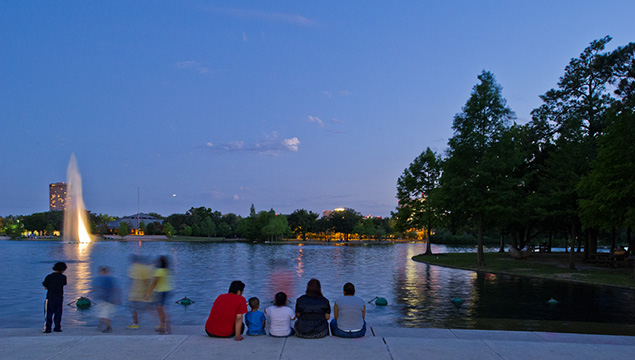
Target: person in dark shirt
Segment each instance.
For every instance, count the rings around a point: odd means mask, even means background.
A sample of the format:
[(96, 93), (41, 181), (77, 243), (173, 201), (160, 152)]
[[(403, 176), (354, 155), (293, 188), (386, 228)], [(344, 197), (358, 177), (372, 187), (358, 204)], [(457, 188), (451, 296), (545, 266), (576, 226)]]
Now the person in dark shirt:
[(296, 336), (302, 338), (322, 338), (329, 335), (329, 330), (328, 321), (331, 312), (329, 300), (324, 297), (321, 292), (321, 283), (316, 279), (311, 279), (307, 285), (306, 294), (297, 299), (295, 309), (297, 320), (295, 324), (295, 328)]
[(63, 288), (67, 283), (67, 277), (62, 273), (67, 269), (67, 265), (63, 262), (57, 262), (52, 268), (54, 272), (46, 276), (42, 284), (47, 291), (46, 306), (45, 304), (46, 314), (45, 316), (46, 320), (44, 333), (51, 333), (52, 324), (54, 323), (53, 331), (58, 332), (62, 332), (61, 326), (61, 322), (63, 306)]

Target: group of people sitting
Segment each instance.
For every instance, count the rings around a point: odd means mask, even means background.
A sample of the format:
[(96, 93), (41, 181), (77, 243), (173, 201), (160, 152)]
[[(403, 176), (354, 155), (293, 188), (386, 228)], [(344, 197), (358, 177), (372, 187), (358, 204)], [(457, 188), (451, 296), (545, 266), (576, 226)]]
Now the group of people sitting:
[(205, 325), (205, 330), (208, 336), (212, 337), (233, 338), (238, 341), (243, 340), (243, 335), (247, 323), (246, 335), (265, 335), (268, 322), (269, 335), (275, 337), (286, 337), (294, 335), (301, 338), (317, 339), (329, 336), (329, 329), (333, 336), (349, 338), (363, 337), (366, 331), (365, 312), (365, 302), (355, 295), (355, 286), (351, 283), (346, 283), (343, 288), (343, 295), (335, 301), (333, 309), (333, 319), (329, 322), (331, 311), (329, 300), (322, 295), (320, 281), (312, 278), (307, 285), (306, 293), (296, 300), (295, 311), (287, 306), (287, 295), (283, 292), (278, 292), (275, 296), (273, 305), (266, 308), (263, 313), (260, 309), (260, 300), (255, 297), (249, 298), (249, 305), (252, 311), (248, 311), (246, 299), (242, 296), (245, 284), (240, 281), (232, 281), (228, 293), (218, 296), (214, 302)]

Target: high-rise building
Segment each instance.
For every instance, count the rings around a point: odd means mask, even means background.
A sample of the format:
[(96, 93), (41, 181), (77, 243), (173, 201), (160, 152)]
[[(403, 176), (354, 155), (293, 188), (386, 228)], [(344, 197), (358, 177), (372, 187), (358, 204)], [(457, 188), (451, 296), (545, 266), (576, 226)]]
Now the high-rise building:
[(67, 199), (67, 184), (63, 182), (59, 182), (57, 183), (53, 183), (49, 185), (49, 207), (50, 211), (62, 211), (66, 209)]

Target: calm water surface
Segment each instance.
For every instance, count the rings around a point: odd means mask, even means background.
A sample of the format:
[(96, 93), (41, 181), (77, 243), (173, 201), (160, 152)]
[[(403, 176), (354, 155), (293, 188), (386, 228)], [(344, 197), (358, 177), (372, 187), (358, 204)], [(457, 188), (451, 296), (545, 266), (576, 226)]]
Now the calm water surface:
[[(236, 243), (101, 242), (85, 245), (50, 241), (0, 241), (0, 275), (2, 292), (0, 296), (0, 327), (41, 327), (45, 292), (40, 284), (56, 261), (66, 261), (69, 267), (66, 273), (69, 283), (64, 290), (67, 303), (81, 296), (90, 296), (91, 283), (100, 265), (110, 266), (125, 294), (128, 281), (126, 275), (130, 254), (142, 254), (153, 258), (164, 253), (172, 259), (174, 290), (170, 307), (173, 324), (203, 325), (216, 296), (227, 291), (230, 281), (238, 279), (246, 283), (244, 297), (257, 296), (266, 307), (277, 291), (285, 291), (291, 301), (303, 294), (308, 280), (314, 276), (321, 281), (324, 295), (333, 303), (341, 294), (343, 284), (349, 281), (355, 284), (358, 296), (368, 301), (378, 296), (387, 298), (389, 305), (384, 307), (367, 304), (367, 321), (374, 326), (386, 326), (561, 331), (622, 334), (635, 335), (635, 295), (633, 290), (488, 274), (438, 267), (412, 261), (411, 257), (425, 251), (424, 244), (354, 245), (279, 245)], [(68, 326), (92, 326), (98, 324), (92, 309), (81, 311), (66, 305), (63, 322)], [(131, 321), (126, 306), (119, 306), (113, 323), (125, 325)], [(185, 307), (173, 302), (185, 296), (194, 300), (195, 304)], [(442, 246), (433, 248), (434, 252), (466, 251)], [(141, 321), (156, 322), (154, 311), (143, 315)], [(460, 297), (464, 302), (459, 308), (450, 301)], [(550, 306), (547, 302), (551, 298), (557, 299), (560, 304)]]

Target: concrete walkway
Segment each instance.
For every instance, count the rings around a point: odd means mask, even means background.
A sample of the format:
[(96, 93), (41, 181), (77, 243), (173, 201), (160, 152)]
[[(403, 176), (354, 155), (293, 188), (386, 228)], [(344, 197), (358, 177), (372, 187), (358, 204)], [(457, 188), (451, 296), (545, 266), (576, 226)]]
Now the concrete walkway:
[(203, 333), (202, 326), (182, 326), (173, 328), (173, 335), (155, 335), (151, 329), (130, 330), (118, 327), (111, 334), (103, 334), (92, 328), (66, 328), (63, 333), (42, 334), (39, 329), (0, 329), (0, 359), (114, 359), (118, 360), (131, 359), (137, 360), (230, 358), (245, 359), (343, 359), (351, 360), (390, 359), (400, 360), (423, 359), (527, 359), (547, 360), (554, 359), (609, 359), (622, 360), (630, 358), (635, 354), (635, 336), (617, 336), (535, 332), (495, 331), (443, 329), (419, 329), (371, 327), (366, 337), (359, 339), (344, 339), (332, 337), (314, 340), (295, 338), (273, 338), (268, 336), (246, 337), (241, 343), (230, 339), (209, 338)]

